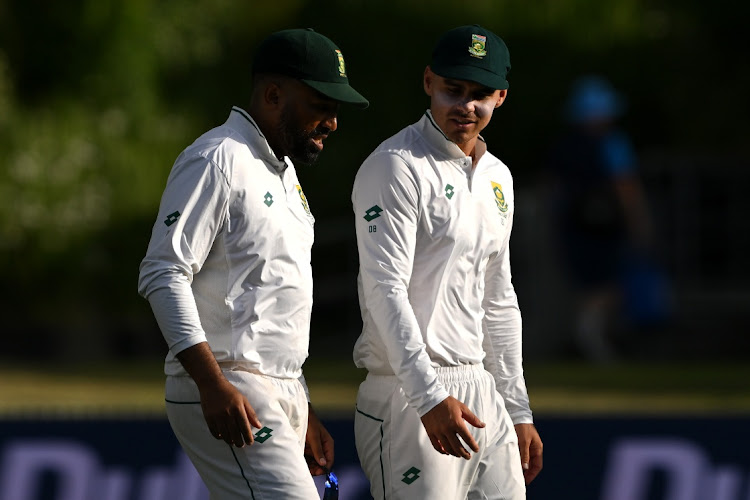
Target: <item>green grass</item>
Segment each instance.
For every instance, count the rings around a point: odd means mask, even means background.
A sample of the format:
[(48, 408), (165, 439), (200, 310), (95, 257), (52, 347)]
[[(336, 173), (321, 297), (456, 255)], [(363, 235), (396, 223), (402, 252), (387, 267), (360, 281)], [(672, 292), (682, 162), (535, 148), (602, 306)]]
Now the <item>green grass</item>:
[[(750, 366), (737, 363), (715, 364), (624, 364), (604, 367), (575, 363), (527, 363), (525, 372), (533, 409), (538, 416), (557, 415), (750, 415)], [(56, 415), (163, 416), (163, 380), (161, 359), (135, 362), (109, 362), (105, 364), (49, 365), (34, 367), (12, 363), (0, 363), (0, 416), (5, 418)], [(305, 372), (314, 405), (321, 414), (349, 414), (353, 409), (358, 384), (366, 373), (355, 368), (349, 360), (317, 362), (311, 360), (305, 366)]]

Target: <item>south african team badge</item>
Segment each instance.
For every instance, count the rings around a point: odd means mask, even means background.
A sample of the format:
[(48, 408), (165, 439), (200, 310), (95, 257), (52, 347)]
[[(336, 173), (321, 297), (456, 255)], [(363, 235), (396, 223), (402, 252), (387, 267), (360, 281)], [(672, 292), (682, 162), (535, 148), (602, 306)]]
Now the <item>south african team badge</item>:
[(507, 212), (509, 208), (504, 195), (501, 184), (491, 181), (492, 189), (494, 194), (496, 206), (502, 219), (502, 224), (504, 224), (508, 216)]
[(480, 59), (487, 55), (486, 48), (486, 37), (481, 35), (472, 34), (471, 44), (468, 49), (469, 52), (472, 56)]
[(310, 211), (308, 203), (300, 185), (296, 185), (296, 188), (300, 197), (302, 205), (305, 211), (308, 216), (312, 217), (311, 211)]
[(348, 76), (346, 74), (345, 64), (344, 60), (343, 55), (340, 50), (336, 49), (335, 51), (337, 55), (338, 61), (338, 69), (340, 76), (344, 77)]

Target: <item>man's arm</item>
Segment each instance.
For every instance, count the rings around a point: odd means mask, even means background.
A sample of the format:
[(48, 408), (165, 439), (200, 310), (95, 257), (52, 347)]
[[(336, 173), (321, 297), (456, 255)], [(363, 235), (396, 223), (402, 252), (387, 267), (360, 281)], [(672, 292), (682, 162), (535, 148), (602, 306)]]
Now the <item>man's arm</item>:
[(507, 233), (500, 253), (491, 259), (486, 273), (485, 294), (483, 302), (485, 317), (483, 321), (485, 358), (485, 366), (495, 379), (497, 389), (504, 401), (517, 433), (522, 468), (526, 484), (530, 483), (542, 469), (542, 441), (534, 425), (522, 368), (522, 321), (517, 298), (511, 278), (509, 243), (512, 226), (512, 214)]
[(451, 397), (439, 381), (426, 350), (422, 335), (408, 297), (408, 288), (411, 277), (419, 212), (419, 192), (415, 175), (404, 160), (396, 154), (380, 153), (371, 156), (366, 160), (356, 177), (352, 196), (360, 262), (360, 275), (365, 303), (372, 316), (387, 352), (387, 358), (403, 389), (408, 402), (419, 414), (434, 448), (441, 453), (467, 458), (470, 454), (459, 441), (457, 434), (476, 452), (478, 448), (463, 420), (479, 427), (484, 425), (464, 404)]
[(179, 352), (176, 356), (196, 383), (200, 393), (201, 407), (210, 432), (217, 439), (222, 439), (228, 444), (242, 447), (246, 444), (252, 444), (254, 440), (251, 426), (261, 429), (262, 425), (248, 401), (224, 376), (207, 342), (201, 342)]
[(312, 476), (323, 475), (332, 469), (334, 461), (334, 441), (328, 432), (318, 418), (311, 405), (308, 405), (308, 423), (305, 443), (304, 454)]
[(408, 298), (408, 289), (411, 278), (416, 241), (419, 193), (415, 176), (401, 156), (389, 153), (376, 153), (368, 158), (359, 170), (355, 179), (352, 197), (359, 257), (362, 298), (386, 350), (385, 354), (392, 369), (404, 389), (407, 400), (421, 416), (449, 395), (437, 379), (437, 374), (431, 365), (417, 320)]
[(543, 445), (537, 430), (533, 424), (515, 424), (516, 435), (517, 434), (523, 472), (526, 484), (530, 484), (542, 469), (543, 465)]
[(223, 226), (229, 195), (229, 183), (224, 173), (218, 166), (202, 157), (181, 155), (172, 169), (162, 198), (158, 217), (153, 230), (147, 253), (140, 267), (139, 292), (148, 299), (167, 345), (197, 384), (200, 394), (202, 409), (210, 431), (214, 437), (239, 446), (253, 442), (250, 425), (261, 426), (248, 402), (224, 377), (212, 353), (203, 330), (191, 286), (193, 276), (199, 272), (217, 236)]
[(491, 258), (486, 272), (483, 305), (485, 313), (482, 326), (484, 331), (483, 346), (486, 355), (484, 362), (485, 366), (495, 379), (497, 390), (502, 396), (514, 424), (533, 422), (525, 381), (523, 376), (522, 355), (522, 320), (517, 298), (511, 279), (509, 244), (512, 221), (511, 217), (505, 241), (500, 252)]

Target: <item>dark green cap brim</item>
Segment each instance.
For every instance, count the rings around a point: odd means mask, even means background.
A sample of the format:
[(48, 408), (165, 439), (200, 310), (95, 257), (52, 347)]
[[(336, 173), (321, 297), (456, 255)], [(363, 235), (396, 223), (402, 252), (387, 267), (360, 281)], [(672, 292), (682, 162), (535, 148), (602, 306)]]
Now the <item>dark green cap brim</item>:
[(307, 79), (300, 80), (329, 98), (345, 103), (354, 105), (363, 109), (369, 107), (369, 101), (365, 98), (347, 83), (327, 82), (316, 81)]
[(433, 63), (430, 68), (434, 73), (444, 78), (471, 81), (492, 89), (497, 89), (504, 90), (509, 88), (509, 84), (507, 80), (493, 72), (484, 69), (479, 67), (463, 65), (459, 66), (445, 66)]

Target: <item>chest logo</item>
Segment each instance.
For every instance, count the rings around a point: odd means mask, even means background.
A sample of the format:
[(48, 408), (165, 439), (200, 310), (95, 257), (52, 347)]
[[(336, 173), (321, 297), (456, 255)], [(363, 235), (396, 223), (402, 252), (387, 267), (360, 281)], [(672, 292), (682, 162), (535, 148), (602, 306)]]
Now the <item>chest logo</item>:
[(304, 194), (300, 185), (296, 185), (296, 188), (300, 197), (303, 207), (308, 216), (312, 216), (311, 212), (309, 208), (309, 205)]
[(273, 203), (273, 197), (271, 193), (269, 192), (267, 192), (264, 196), (264, 202), (269, 208)]
[(451, 199), (455, 193), (453, 185), (447, 184), (445, 188), (446, 197), (449, 199)]
[(486, 37), (481, 35), (472, 34), (472, 40), (468, 50), (472, 57), (480, 58), (480, 59), (487, 55), (486, 48)]
[(500, 213), (505, 214), (508, 210), (508, 206), (503, 193), (501, 184), (496, 183), (491, 181), (492, 188), (495, 196), (495, 201)]

